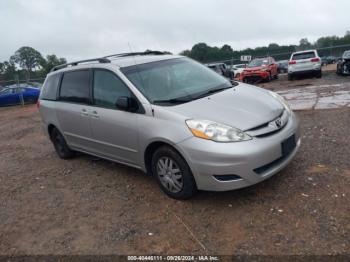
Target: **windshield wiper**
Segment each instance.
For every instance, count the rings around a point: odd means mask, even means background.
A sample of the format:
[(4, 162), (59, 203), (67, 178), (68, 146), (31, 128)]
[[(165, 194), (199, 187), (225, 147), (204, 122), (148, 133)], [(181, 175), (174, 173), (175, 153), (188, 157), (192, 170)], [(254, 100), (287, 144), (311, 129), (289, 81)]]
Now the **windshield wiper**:
[(188, 102), (192, 100), (191, 98), (171, 98), (173, 99), (158, 100), (154, 100), (153, 103), (164, 103), (175, 104), (184, 103)]
[(220, 92), (224, 90), (229, 89), (237, 85), (237, 84), (229, 86), (219, 88), (211, 89), (208, 90), (193, 98), (196, 99), (202, 98), (215, 93)]

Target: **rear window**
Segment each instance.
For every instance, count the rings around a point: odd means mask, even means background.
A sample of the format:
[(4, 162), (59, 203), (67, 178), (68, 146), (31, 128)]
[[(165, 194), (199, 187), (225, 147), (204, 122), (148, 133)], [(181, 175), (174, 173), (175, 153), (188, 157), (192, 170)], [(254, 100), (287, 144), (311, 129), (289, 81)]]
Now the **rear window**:
[(48, 77), (42, 89), (41, 93), (40, 98), (46, 100), (56, 100), (57, 96), (57, 90), (61, 74), (56, 74)]
[(311, 51), (311, 52), (298, 53), (293, 55), (292, 58), (292, 60), (295, 60), (308, 59), (316, 57), (316, 56), (315, 52)]
[(80, 71), (75, 71), (64, 73), (61, 85), (60, 94), (60, 100), (75, 102), (80, 103), (88, 103), (90, 100), (90, 74), (91, 74), (89, 70), (78, 70)]

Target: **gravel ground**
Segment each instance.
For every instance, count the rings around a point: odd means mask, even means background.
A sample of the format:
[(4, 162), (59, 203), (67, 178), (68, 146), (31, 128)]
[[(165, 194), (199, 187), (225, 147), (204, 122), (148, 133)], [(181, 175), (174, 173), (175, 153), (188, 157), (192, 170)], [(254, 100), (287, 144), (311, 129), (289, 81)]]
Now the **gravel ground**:
[[(193, 199), (186, 201), (177, 201), (167, 198), (160, 190), (153, 179), (138, 170), (83, 154), (68, 162), (57, 157), (52, 146), (41, 130), (40, 120), (36, 107), (32, 106), (0, 108), (0, 254), (6, 255), (21, 254), (260, 254), (268, 255), (297, 254), (350, 254), (350, 149), (349, 144), (350, 108), (301, 111), (297, 112), (301, 120), (302, 145), (295, 159), (283, 171), (264, 182), (249, 188), (221, 193), (201, 192)], [(282, 79), (268, 84), (263, 84), (265, 88), (278, 89), (286, 88)], [(307, 81), (323, 81), (318, 79), (294, 81), (293, 85)], [(331, 75), (331, 80), (324, 78), (323, 82), (335, 82)]]

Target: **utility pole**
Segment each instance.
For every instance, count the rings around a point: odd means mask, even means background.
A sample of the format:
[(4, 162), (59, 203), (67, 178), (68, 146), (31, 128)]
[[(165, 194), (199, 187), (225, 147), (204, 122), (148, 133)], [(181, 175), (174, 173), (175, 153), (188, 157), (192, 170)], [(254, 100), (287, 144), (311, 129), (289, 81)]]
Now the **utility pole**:
[(18, 73), (15, 77), (17, 84), (17, 91), (19, 94), (19, 98), (22, 106), (24, 106), (24, 101), (23, 94), (24, 93), (20, 92), (20, 86)]

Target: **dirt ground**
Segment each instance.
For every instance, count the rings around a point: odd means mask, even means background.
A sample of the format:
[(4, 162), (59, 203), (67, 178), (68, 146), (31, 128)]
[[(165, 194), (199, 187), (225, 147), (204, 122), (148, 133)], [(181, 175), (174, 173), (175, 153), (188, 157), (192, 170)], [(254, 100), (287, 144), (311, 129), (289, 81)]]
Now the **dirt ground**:
[[(297, 111), (301, 121), (302, 145), (296, 157), (287, 168), (263, 183), (240, 190), (220, 193), (202, 192), (189, 201), (177, 201), (164, 196), (152, 178), (135, 169), (85, 155), (81, 155), (69, 161), (59, 159), (46, 136), (42, 132), (40, 118), (35, 105), (0, 108), (0, 255), (23, 254), (219, 254), (262, 254), (266, 255), (299, 254), (350, 254), (350, 141), (349, 137), (350, 123), (350, 107), (336, 109)], [(336, 83), (350, 79), (338, 77), (333, 73), (321, 79), (307, 79), (288, 82), (283, 75), (280, 80), (267, 84), (261, 84), (266, 88), (279, 90), (309, 82), (320, 84)]]

